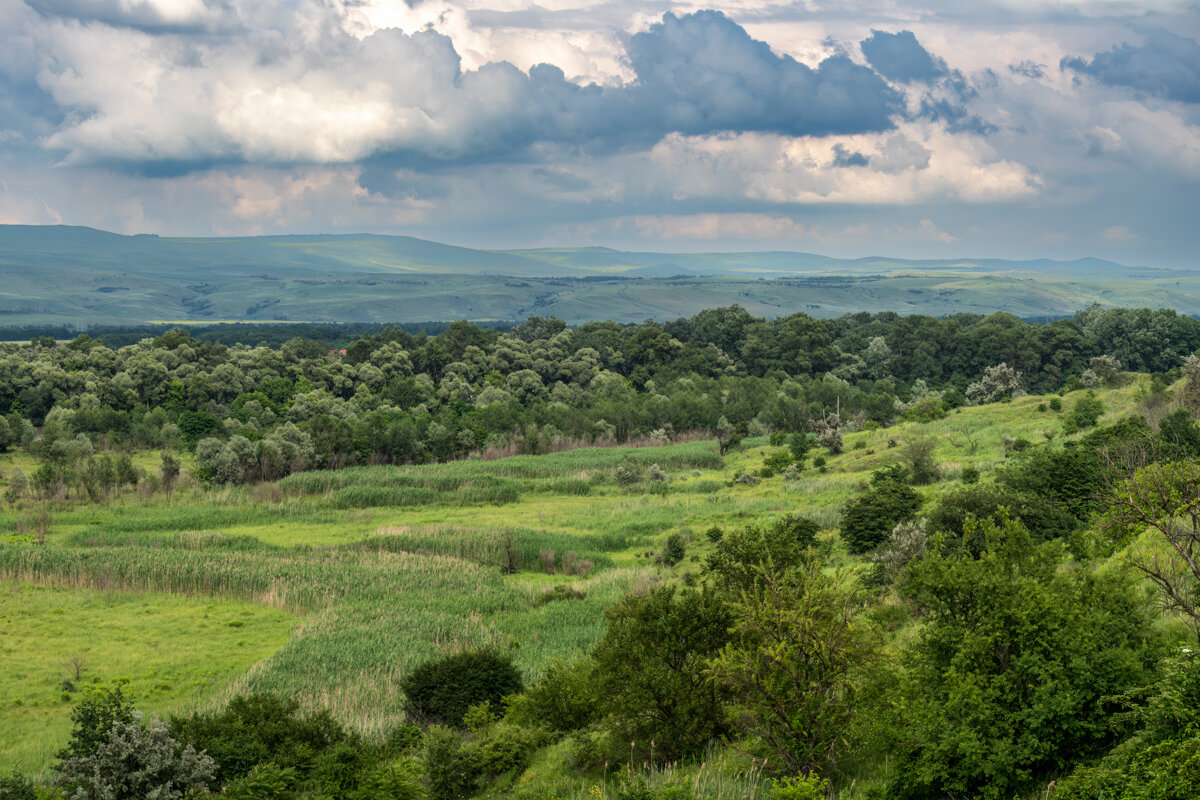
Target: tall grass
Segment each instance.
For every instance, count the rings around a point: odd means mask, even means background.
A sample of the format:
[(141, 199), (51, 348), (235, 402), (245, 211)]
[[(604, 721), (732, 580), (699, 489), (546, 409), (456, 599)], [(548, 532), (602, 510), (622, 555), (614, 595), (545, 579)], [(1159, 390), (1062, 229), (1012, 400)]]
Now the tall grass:
[(358, 549), (236, 550), (203, 545), (206, 540), (183, 536), (159, 541), (158, 545), (86, 546), (68, 548), (0, 545), (0, 578), (47, 585), (99, 590), (152, 591), (240, 598), (307, 615), (294, 636), (281, 650), (247, 674), (230, 691), (271, 690), (294, 696), (307, 706), (326, 707), (364, 734), (380, 734), (402, 717), (400, 683), (407, 670), (442, 651), (489, 644), (512, 650), (525, 675), (535, 678), (549, 658), (569, 655), (593, 643), (603, 629), (603, 608), (618, 597), (625, 578), (608, 576), (584, 582), (585, 599), (538, 605), (529, 593), (505, 579), (498, 569), (443, 555)]

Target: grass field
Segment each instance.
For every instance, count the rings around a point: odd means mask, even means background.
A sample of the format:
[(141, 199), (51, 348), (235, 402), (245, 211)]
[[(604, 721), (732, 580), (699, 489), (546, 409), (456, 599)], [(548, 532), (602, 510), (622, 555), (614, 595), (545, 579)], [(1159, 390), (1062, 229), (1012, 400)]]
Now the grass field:
[(219, 692), (286, 643), (298, 621), (293, 614), (259, 604), (223, 598), (193, 598), (158, 592), (125, 592), (50, 586), (11, 580), (0, 585), (0, 661), (3, 665), (0, 692), (0, 764), (35, 771), (44, 767), (68, 737), (70, 708), (90, 686), (124, 684), (145, 710), (156, 712), (187, 708)]
[[(408, 669), (441, 651), (486, 643), (511, 651), (527, 678), (536, 678), (548, 660), (587, 649), (603, 632), (603, 609), (636, 585), (699, 571), (709, 526), (735, 527), (797, 512), (819, 521), (834, 564), (853, 568), (862, 562), (843, 553), (834, 533), (841, 506), (878, 469), (896, 462), (909, 438), (932, 437), (945, 480), (921, 491), (931, 495), (956, 485), (966, 465), (988, 472), (1005, 461), (1004, 437), (1061, 445), (1062, 418), (1080, 395), (1065, 396), (1061, 413), (1037, 410), (1049, 397), (1031, 397), (953, 412), (943, 420), (847, 434), (844, 453), (829, 458), (823, 473), (810, 466), (796, 480), (777, 475), (750, 486), (732, 481), (739, 472), (757, 472), (769, 447), (759, 438), (721, 460), (713, 440), (649, 448), (586, 449), (542, 456), (409, 467), (373, 467), (298, 474), (264, 486), (180, 491), (171, 499), (130, 494), (106, 504), (56, 509), (45, 547), (19, 534), (22, 509), (0, 512), (0, 642), (6, 668), (0, 672), (0, 764), (43, 769), (65, 736), (71, 703), (59, 689), (70, 661), (80, 654), (87, 664), (86, 681), (128, 678), (142, 705), (159, 712), (216, 703), (236, 691), (272, 688), (333, 711), (342, 721), (370, 736), (381, 735), (402, 716), (399, 682)], [(662, 468), (669, 480), (619, 487), (614, 474), (621, 461)], [(1112, 420), (1134, 408), (1137, 383), (1098, 393)], [(689, 543), (685, 560), (672, 570), (654, 558), (670, 533), (681, 533)], [(573, 585), (584, 597), (546, 601), (556, 584)]]

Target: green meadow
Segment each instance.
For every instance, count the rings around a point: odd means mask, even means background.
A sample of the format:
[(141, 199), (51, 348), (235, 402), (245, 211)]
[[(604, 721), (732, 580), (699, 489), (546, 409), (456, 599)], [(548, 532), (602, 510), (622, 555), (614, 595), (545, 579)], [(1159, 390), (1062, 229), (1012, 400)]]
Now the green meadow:
[[(26, 508), (0, 512), (0, 708), (0, 763), (36, 772), (47, 767), (68, 733), (70, 706), (88, 686), (126, 684), (141, 707), (161, 714), (217, 705), (237, 692), (262, 689), (285, 692), (309, 707), (329, 708), (339, 720), (370, 737), (380, 737), (403, 716), (400, 682), (408, 669), (442, 652), (488, 643), (511, 653), (527, 680), (535, 679), (551, 660), (585, 651), (605, 628), (604, 610), (629, 590), (698, 573), (710, 543), (704, 533), (713, 526), (729, 529), (795, 512), (818, 521), (830, 564), (855, 569), (865, 562), (844, 552), (835, 532), (841, 507), (875, 471), (897, 462), (913, 438), (932, 438), (943, 480), (921, 490), (930, 496), (957, 486), (966, 466), (986, 474), (1004, 464), (1014, 440), (1062, 446), (1062, 419), (1083, 392), (1062, 397), (1062, 412), (1049, 410), (1050, 396), (1028, 396), (993, 405), (957, 409), (933, 423), (908, 423), (847, 434), (842, 454), (811, 453), (827, 460), (819, 470), (810, 463), (799, 475), (753, 479), (771, 448), (764, 438), (751, 439), (722, 459), (713, 439), (652, 447), (618, 447), (411, 467), (381, 466), (296, 474), (270, 484), (211, 489), (188, 485), (171, 496), (130, 493), (103, 504), (77, 504), (54, 510), (44, 545), (34, 544)], [(1107, 410), (1102, 425), (1134, 410), (1140, 390), (1137, 379), (1120, 388), (1096, 391)], [(672, 533), (686, 541), (685, 559), (671, 568), (656, 558)], [(0, 457), (0, 470), (7, 476), (20, 457)]]

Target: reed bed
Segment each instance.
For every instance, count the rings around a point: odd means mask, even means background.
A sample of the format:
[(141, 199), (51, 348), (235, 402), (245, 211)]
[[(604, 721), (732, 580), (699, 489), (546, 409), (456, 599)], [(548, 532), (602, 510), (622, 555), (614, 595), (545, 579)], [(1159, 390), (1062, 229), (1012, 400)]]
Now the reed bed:
[(498, 569), (451, 556), (353, 548), (227, 550), (216, 537), (181, 535), (150, 545), (128, 543), (64, 548), (0, 544), (0, 579), (101, 591), (160, 591), (186, 595), (236, 597), (305, 615), (304, 620), (287, 644), (237, 682), (232, 691), (271, 690), (294, 696), (307, 706), (330, 708), (340, 719), (367, 735), (379, 734), (402, 717), (399, 683), (408, 669), (444, 651), (489, 644), (511, 650), (526, 676), (535, 678), (549, 659), (568, 655), (591, 645), (603, 630), (603, 609), (618, 597), (626, 578), (612, 575), (587, 581), (583, 599), (538, 605), (528, 592), (506, 580)]

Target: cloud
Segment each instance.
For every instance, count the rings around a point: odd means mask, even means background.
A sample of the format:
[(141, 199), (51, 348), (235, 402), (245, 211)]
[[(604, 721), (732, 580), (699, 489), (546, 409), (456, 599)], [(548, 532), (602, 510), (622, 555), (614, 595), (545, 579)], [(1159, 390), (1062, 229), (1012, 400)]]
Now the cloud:
[(1164, 30), (1151, 30), (1146, 33), (1144, 43), (1137, 46), (1125, 43), (1112, 47), (1109, 51), (1097, 53), (1090, 61), (1080, 57), (1064, 57), (1061, 62), (1061, 68), (1091, 77), (1102, 84), (1131, 88), (1151, 95), (1181, 102), (1200, 103), (1200, 43), (1193, 39), (1182, 37)]
[(452, 39), (436, 32), (381, 29), (361, 38), (333, 29), (317, 40), (261, 32), (247, 40), (213, 37), (183, 46), (173, 37), (102, 25), (54, 24), (56, 64), (40, 73), (39, 83), (75, 119), (44, 140), (70, 164), (154, 164), (210, 166), (215, 163), (338, 164), (387, 155), (406, 163), (461, 163), (530, 158), (542, 143), (597, 150), (652, 145), (668, 134), (703, 135), (726, 131), (818, 136), (889, 130), (902, 109), (902, 96), (873, 71), (837, 54), (814, 68), (775, 53), (722, 13), (704, 11), (682, 16), (668, 15), (627, 40), (626, 55), (635, 79), (621, 86), (577, 85), (557, 65), (539, 64), (524, 72), (509, 62), (489, 62), (473, 70), (463, 68)]
[(945, 62), (931, 56), (917, 40), (914, 34), (906, 29), (895, 34), (872, 29), (872, 35), (859, 44), (870, 65), (886, 78), (903, 83), (916, 82), (931, 82), (945, 75), (947, 71)]
[(868, 166), (869, 160), (865, 155), (857, 151), (850, 151), (843, 145), (839, 143), (833, 146), (834, 159), (833, 166), (843, 167)]
[(785, 216), (743, 212), (739, 213), (706, 213), (686, 215), (643, 215), (617, 219), (613, 221), (618, 227), (631, 226), (639, 236), (647, 239), (708, 241), (722, 239), (778, 240), (783, 239), (821, 239), (820, 231)]
[(1127, 243), (1137, 241), (1140, 237), (1135, 233), (1126, 225), (1115, 225), (1104, 229), (1101, 233), (1101, 239), (1107, 242), (1112, 242)]

